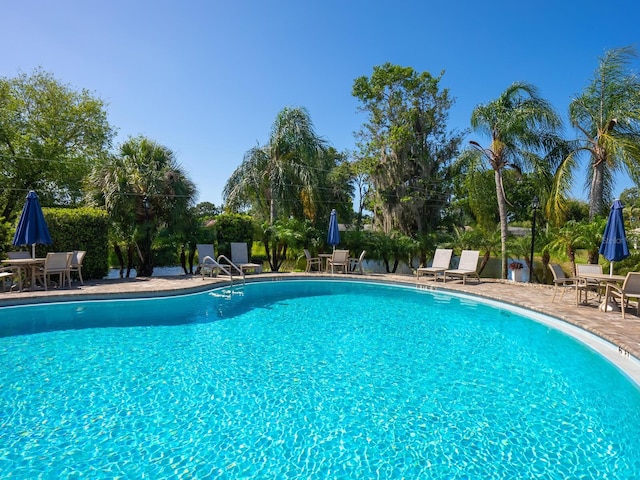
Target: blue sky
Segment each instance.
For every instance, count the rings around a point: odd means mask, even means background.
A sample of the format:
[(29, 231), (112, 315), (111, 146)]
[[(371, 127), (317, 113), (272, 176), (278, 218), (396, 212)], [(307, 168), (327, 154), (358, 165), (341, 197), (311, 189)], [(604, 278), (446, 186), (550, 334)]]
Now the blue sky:
[[(569, 101), (591, 81), (599, 57), (608, 49), (630, 45), (640, 49), (637, 33), (640, 4), (635, 0), (620, 0), (616, 2), (562, 0), (521, 2), (507, 1), (339, 1), (305, 2), (284, 0), (258, 1), (161, 1), (111, 0), (107, 2), (23, 0), (4, 5), (0, 42), (0, 77), (14, 77), (40, 67), (74, 89), (87, 89), (108, 103), (109, 122), (118, 129), (117, 145), (128, 137), (142, 134), (172, 149), (199, 189), (199, 200), (221, 204), (223, 185), (251, 147), (265, 144), (277, 113), (286, 106), (303, 106), (309, 111), (317, 132), (340, 151), (355, 149), (354, 135), (364, 120), (351, 93), (354, 78), (371, 75), (374, 66), (389, 62), (436, 74), (445, 71), (442, 83), (456, 99), (449, 118), (449, 130), (467, 129), (472, 108), (495, 99), (512, 81), (532, 82), (565, 118)], [(633, 184), (624, 176), (618, 177), (616, 194)], [(585, 198), (583, 176), (574, 189), (574, 197)], [(486, 143), (487, 139), (472, 134), (467, 138)], [(574, 134), (568, 126), (567, 137)]]

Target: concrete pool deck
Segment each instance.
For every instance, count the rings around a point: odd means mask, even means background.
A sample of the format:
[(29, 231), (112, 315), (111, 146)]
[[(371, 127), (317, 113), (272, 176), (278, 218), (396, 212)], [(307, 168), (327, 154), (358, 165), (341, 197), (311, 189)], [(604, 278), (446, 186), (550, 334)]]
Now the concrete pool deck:
[[(635, 315), (635, 309), (629, 309), (623, 322), (620, 312), (603, 312), (598, 309), (597, 299), (591, 299), (587, 305), (575, 306), (575, 296), (568, 291), (562, 300), (557, 299), (552, 303), (553, 287), (548, 285), (530, 284), (483, 278), (480, 284), (471, 279), (465, 286), (460, 281), (436, 282), (421, 277), (417, 282), (415, 275), (376, 274), (354, 275), (314, 273), (265, 273), (246, 276), (246, 281), (273, 281), (289, 279), (343, 279), (366, 280), (415, 286), (445, 292), (449, 291), (463, 293), (499, 301), (553, 317), (600, 337), (618, 348), (621, 357), (640, 359), (640, 318)], [(87, 280), (82, 287), (76, 280), (70, 288), (16, 292), (0, 292), (0, 307), (57, 301), (75, 301), (91, 299), (145, 297), (197, 292), (229, 284), (228, 277), (222, 276), (215, 278), (179, 275), (162, 277), (119, 279)]]

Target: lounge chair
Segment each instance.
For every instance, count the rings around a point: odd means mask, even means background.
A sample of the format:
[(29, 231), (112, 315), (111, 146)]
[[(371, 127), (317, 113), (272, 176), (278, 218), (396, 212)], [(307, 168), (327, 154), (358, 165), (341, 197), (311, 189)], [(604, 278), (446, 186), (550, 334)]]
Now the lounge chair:
[(71, 288), (71, 282), (70, 273), (72, 253), (70, 252), (49, 252), (46, 257), (42, 268), (37, 275), (41, 280), (44, 286), (45, 290), (48, 290), (48, 284), (51, 280), (52, 275), (59, 275), (59, 286), (64, 287), (66, 281)]
[(250, 262), (248, 252), (248, 246), (246, 242), (237, 242), (235, 243), (231, 243), (231, 261), (243, 271), (243, 273), (251, 269), (254, 273), (261, 273), (262, 269), (262, 265)]
[(553, 274), (554, 292), (552, 299), (554, 303), (558, 290), (561, 290), (561, 295), (560, 299), (561, 301), (567, 289), (572, 289), (576, 291), (576, 303), (579, 295), (578, 291), (581, 287), (582, 283), (582, 279), (575, 277), (567, 277), (559, 264), (549, 264), (549, 268)]
[(462, 278), (463, 284), (466, 284), (467, 277), (475, 277), (479, 284), (480, 280), (477, 270), (479, 255), (479, 251), (463, 250), (460, 257), (458, 268), (444, 271), (444, 281), (445, 283), (448, 277), (457, 277)]
[(321, 258), (317, 257), (312, 257), (310, 252), (308, 249), (304, 249), (304, 252), (306, 260), (306, 265), (305, 272), (307, 273), (312, 271), (315, 265), (317, 272), (321, 271), (322, 267), (322, 262)]
[(70, 272), (72, 273), (77, 272), (79, 279), (81, 285), (84, 285), (83, 280), (82, 273), (81, 273), (83, 261), (87, 251), (82, 251), (74, 250), (72, 253), (72, 257), (71, 261)]
[(358, 258), (349, 258), (349, 262), (348, 271), (351, 272), (355, 273), (357, 269), (359, 274), (364, 274), (362, 265), (366, 254), (366, 250), (363, 250)]
[(343, 273), (347, 273), (349, 264), (349, 250), (334, 250), (332, 257), (327, 260), (328, 264), (331, 268), (331, 272), (333, 275), (335, 267), (342, 269)]
[(606, 302), (610, 298), (619, 298), (621, 303), (620, 307), (623, 320), (625, 317), (625, 311), (628, 306), (629, 300), (630, 298), (634, 298), (638, 301), (636, 308), (636, 315), (640, 316), (640, 272), (629, 272), (626, 277), (622, 286), (621, 287), (612, 282), (607, 283), (605, 294)]
[(216, 276), (220, 271), (232, 278), (233, 276), (233, 272), (239, 273), (243, 278), (244, 276), (243, 271), (224, 255), (220, 255), (217, 259), (215, 257), (213, 244), (197, 244), (196, 247), (198, 253), (199, 269), (201, 275), (204, 279), (204, 275), (208, 273), (210, 277)]
[(416, 270), (417, 280), (422, 275), (433, 275), (433, 280), (437, 281), (438, 275), (442, 274), (449, 268), (453, 250), (451, 249), (442, 249), (438, 248), (435, 252), (432, 265), (428, 267), (421, 267)]

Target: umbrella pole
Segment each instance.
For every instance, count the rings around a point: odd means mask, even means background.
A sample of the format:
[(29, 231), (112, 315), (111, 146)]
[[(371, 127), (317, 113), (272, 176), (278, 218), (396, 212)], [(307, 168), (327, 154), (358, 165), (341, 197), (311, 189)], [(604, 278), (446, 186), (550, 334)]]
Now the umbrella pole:
[(32, 244), (32, 258), (35, 258), (35, 244), (36, 243)]
[(614, 275), (613, 274), (613, 266), (614, 262), (612, 260), (610, 263), (610, 276)]

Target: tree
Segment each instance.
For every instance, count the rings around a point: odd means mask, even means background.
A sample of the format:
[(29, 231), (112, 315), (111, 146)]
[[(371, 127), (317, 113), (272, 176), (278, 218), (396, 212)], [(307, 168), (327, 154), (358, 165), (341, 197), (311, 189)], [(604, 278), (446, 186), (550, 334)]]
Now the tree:
[(209, 202), (201, 202), (196, 204), (194, 208), (193, 214), (197, 217), (204, 220), (204, 219), (208, 220), (213, 218), (221, 213), (221, 209), (217, 207), (213, 203)]
[(640, 79), (637, 74), (628, 70), (631, 60), (637, 56), (635, 50), (631, 46), (608, 51), (601, 59), (591, 84), (582, 93), (569, 104), (569, 116), (571, 125), (577, 129), (580, 137), (575, 142), (573, 151), (566, 157), (559, 170), (555, 192), (561, 192), (568, 189), (580, 157), (584, 154), (589, 156), (587, 175), (589, 186), (589, 218), (593, 219), (597, 215), (606, 216), (611, 202), (614, 185), (614, 173), (622, 169), (627, 171), (637, 182), (640, 177), (640, 171), (638, 167), (640, 163)]
[(296, 218), (301, 218), (305, 207), (313, 209), (316, 196), (314, 191), (315, 177), (319, 170), (317, 166), (319, 160), (326, 150), (326, 142), (315, 133), (310, 116), (304, 108), (292, 108), (286, 107), (277, 115), (267, 145), (254, 147), (245, 154), (243, 161), (227, 181), (223, 193), (226, 205), (233, 210), (251, 208), (254, 214), (273, 224), (279, 216), (288, 217), (293, 214)]
[(372, 187), (369, 194), (374, 203), (375, 221), (386, 235), (397, 229), (403, 235), (424, 235), (436, 230), (444, 208), (449, 198), (451, 186), (449, 167), (457, 154), (462, 136), (455, 133), (451, 134), (446, 131), (448, 111), (454, 102), (447, 89), (439, 89), (442, 76), (434, 77), (429, 72), (417, 73), (410, 67), (403, 67), (388, 63), (374, 68), (370, 78), (363, 76), (354, 81), (352, 93), (362, 104), (358, 109), (369, 116), (359, 133), (360, 163), (359, 173), (367, 175)]
[(155, 237), (162, 228), (175, 232), (192, 225), (190, 211), (193, 206), (196, 193), (195, 186), (177, 162), (174, 154), (171, 150), (144, 137), (129, 138), (120, 146), (118, 155), (93, 170), (91, 177), (91, 183), (105, 206), (112, 220), (130, 247), (129, 252), (135, 252), (139, 258), (137, 276), (151, 276), (154, 268), (152, 245)]
[(87, 90), (77, 91), (55, 79), (52, 75), (41, 70), (36, 70), (29, 76), (24, 74), (12, 79), (0, 78), (0, 159), (2, 163), (2, 173), (0, 177), (0, 215), (7, 219), (13, 219), (22, 205), (27, 192), (32, 189), (37, 191), (41, 203), (45, 206), (77, 205), (82, 199), (81, 185), (92, 165), (107, 155), (115, 131), (108, 125), (104, 102), (91, 94)]
[[(485, 105), (479, 105), (472, 111), (471, 124), (474, 131), (488, 135), (491, 139), (489, 147), (483, 149), (477, 141), (470, 142), (472, 148), (463, 155), (462, 161), (472, 165), (472, 168), (483, 168), (485, 162), (494, 171), (495, 187), (500, 222), (501, 242), (502, 278), (507, 278), (507, 269), (508, 201), (502, 178), (506, 169), (513, 169), (519, 172), (529, 168), (535, 180), (548, 194), (553, 163), (548, 155), (557, 154), (562, 143), (555, 133), (561, 127), (561, 121), (548, 102), (540, 97), (536, 88), (528, 83), (516, 82), (510, 86), (495, 100)], [(544, 196), (542, 191), (539, 196)]]
[(582, 247), (583, 243), (581, 228), (581, 224), (573, 221), (569, 221), (552, 236), (552, 241), (543, 248), (546, 249), (558, 255), (566, 254), (567, 257), (571, 263), (572, 269), (572, 276), (576, 277), (576, 250)]

